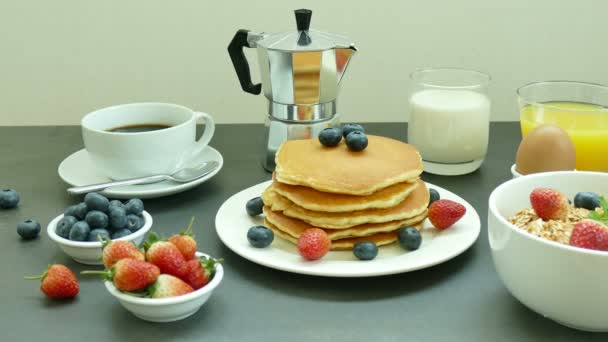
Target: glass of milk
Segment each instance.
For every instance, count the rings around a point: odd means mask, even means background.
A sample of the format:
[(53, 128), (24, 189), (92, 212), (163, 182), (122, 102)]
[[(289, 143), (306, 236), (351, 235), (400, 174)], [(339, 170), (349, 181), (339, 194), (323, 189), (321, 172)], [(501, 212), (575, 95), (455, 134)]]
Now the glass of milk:
[(491, 103), (487, 93), (490, 76), (479, 71), (450, 68), (429, 68), (418, 70), (412, 73), (413, 90), (409, 100), (408, 142), (416, 146), (420, 152), (426, 172), (442, 175), (460, 175), (470, 173), (478, 169), (482, 164), (486, 154), (488, 144)]

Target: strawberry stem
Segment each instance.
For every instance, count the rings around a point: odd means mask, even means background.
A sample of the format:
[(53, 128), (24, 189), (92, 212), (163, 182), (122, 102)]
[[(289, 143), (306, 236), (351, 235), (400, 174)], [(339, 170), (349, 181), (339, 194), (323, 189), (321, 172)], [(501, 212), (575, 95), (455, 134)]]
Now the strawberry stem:
[(43, 279), (47, 274), (46, 270), (43, 274), (36, 276), (27, 276), (23, 278), (26, 280), (32, 280)]
[(111, 269), (109, 270), (99, 271), (93, 270), (89, 270), (81, 271), (80, 274), (96, 274), (101, 275), (104, 279), (112, 281), (114, 273)]
[(216, 264), (220, 263), (224, 261), (222, 258), (218, 259), (216, 259), (209, 257), (203, 256), (199, 258), (199, 261), (204, 269), (208, 272), (211, 277), (215, 274), (216, 268)]
[(188, 224), (187, 229), (180, 234), (183, 235), (193, 236), (193, 234), (192, 230), (193, 224), (195, 220), (195, 216), (192, 216), (189, 225)]
[(102, 245), (101, 249), (104, 250), (106, 247), (111, 241), (111, 239), (110, 238), (104, 239), (101, 235), (97, 235), (97, 237), (99, 241)]
[(150, 232), (148, 236), (147, 242), (146, 240), (143, 245), (144, 249), (144, 251), (147, 251), (155, 242), (159, 241), (159, 237), (157, 233), (155, 232)]
[(47, 275), (48, 271), (52, 265), (50, 263), (47, 267), (47, 270), (40, 275), (38, 276), (27, 276), (23, 278), (26, 280), (31, 280), (42, 279)]

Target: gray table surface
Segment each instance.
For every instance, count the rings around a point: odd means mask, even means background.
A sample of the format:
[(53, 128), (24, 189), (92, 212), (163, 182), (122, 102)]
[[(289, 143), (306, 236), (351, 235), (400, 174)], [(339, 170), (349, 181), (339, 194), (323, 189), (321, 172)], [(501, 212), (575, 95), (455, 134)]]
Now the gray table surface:
[[(219, 125), (211, 144), (224, 155), (224, 168), (216, 177), (194, 189), (171, 197), (145, 201), (146, 208), (154, 217), (154, 230), (167, 234), (180, 231), (194, 214), (197, 218), (197, 239), (202, 250), (224, 259), (225, 278), (210, 300), (196, 315), (179, 322), (162, 324), (148, 323), (135, 318), (107, 293), (99, 279), (81, 277), (81, 293), (74, 301), (58, 302), (45, 299), (39, 291), (37, 282), (21, 280), (24, 275), (38, 274), (50, 263), (64, 263), (77, 272), (90, 267), (73, 262), (44, 234), (34, 241), (22, 242), (15, 232), (16, 223), (21, 219), (36, 218), (44, 226), (67, 206), (78, 201), (65, 193), (66, 186), (57, 175), (57, 166), (69, 154), (83, 147), (79, 127), (0, 127), (0, 186), (18, 189), (22, 199), (19, 209), (0, 211), (0, 341), (80, 340), (95, 341), (154, 341), (158, 340), (185, 341), (336, 341), (340, 340), (363, 341), (607, 341), (608, 335), (579, 332), (559, 325), (527, 309), (509, 294), (494, 271), (487, 239), (487, 199), (493, 188), (510, 177), (509, 167), (513, 161), (520, 135), (517, 123), (492, 123), (488, 156), (482, 168), (473, 174), (457, 177), (443, 177), (425, 174), (424, 179), (459, 194), (476, 208), (482, 220), (482, 230), (478, 241), (465, 253), (445, 263), (426, 269), (404, 274), (371, 278), (345, 279), (315, 277), (288, 273), (263, 267), (239, 257), (223, 245), (215, 233), (214, 220), (219, 206), (234, 193), (271, 177), (260, 168), (262, 125)], [(366, 124), (368, 131), (402, 140), (406, 139), (406, 125), (400, 124)]]

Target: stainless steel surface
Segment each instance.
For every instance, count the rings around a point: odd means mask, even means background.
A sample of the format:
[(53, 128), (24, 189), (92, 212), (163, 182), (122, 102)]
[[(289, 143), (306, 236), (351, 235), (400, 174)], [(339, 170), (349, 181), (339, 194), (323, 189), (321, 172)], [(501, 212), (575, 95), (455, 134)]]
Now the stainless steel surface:
[(248, 32), (247, 37), (247, 41), (249, 45), (249, 47), (254, 48), (258, 47), (257, 46), (257, 42), (264, 38), (265, 33), (261, 32), (262, 33), (254, 32)]
[(308, 121), (310, 122), (326, 120), (335, 115), (336, 111), (336, 104), (334, 100), (330, 102), (308, 105), (288, 105), (271, 102), (269, 102), (269, 114), (277, 120), (292, 121)]
[[(247, 40), (251, 47), (256, 47), (264, 95), (270, 102), (285, 105), (311, 105), (335, 102), (338, 95), (340, 83), (353, 55), (357, 50), (353, 43), (346, 37), (314, 30), (303, 30), (280, 33), (248, 33)], [(288, 120), (303, 121), (327, 118), (336, 113), (335, 103), (332, 108), (326, 107), (322, 116), (306, 115), (297, 115), (293, 116)], [(271, 115), (278, 114), (277, 118), (284, 119), (283, 111), (270, 111)]]
[[(312, 12), (308, 10), (295, 10), (297, 30), (279, 33), (265, 33), (247, 32), (247, 47), (256, 48), (263, 92), (269, 103), (269, 117), (266, 121), (267, 130), (264, 139), (264, 156), (262, 163), (267, 171), (274, 171), (274, 155), (280, 144), (287, 140), (315, 137), (324, 128), (338, 124), (336, 100), (338, 96), (340, 84), (353, 56), (357, 50), (354, 44), (346, 37), (309, 29)], [(242, 69), (240, 79), (246, 79), (245, 84), (251, 83), (249, 70), (246, 64)], [(243, 89), (249, 93), (259, 94), (259, 85), (255, 84), (257, 90), (251, 91), (252, 85), (246, 85)], [(234, 52), (237, 67), (242, 57)]]
[(156, 175), (102, 183), (68, 188), (67, 191), (70, 195), (80, 195), (95, 191), (101, 191), (109, 188), (113, 188), (131, 185), (137, 185), (157, 183), (166, 180), (170, 180), (181, 183), (187, 183), (209, 174), (219, 166), (219, 163), (215, 161), (211, 161), (192, 167), (186, 167), (181, 169), (170, 175)]
[(336, 114), (327, 120), (314, 122), (287, 122), (282, 120), (278, 120), (272, 116), (268, 116), (265, 123), (264, 148), (264, 156), (262, 160), (262, 165), (268, 172), (273, 172), (275, 168), (275, 154), (281, 144), (286, 140), (305, 139), (318, 136), (319, 132), (325, 128), (332, 127), (340, 125), (340, 115)]
[(335, 101), (338, 95), (340, 83), (355, 50), (350, 48), (321, 51), (293, 52), (289, 51), (267, 50), (258, 46), (257, 50), (263, 91), (266, 98), (271, 102), (282, 104), (308, 105)]
[(338, 48), (354, 48), (352, 41), (347, 37), (340, 35), (310, 29), (299, 31), (299, 30), (275, 33), (265, 33), (263, 39), (258, 41), (257, 46), (269, 50), (277, 50), (287, 52), (320, 51)]

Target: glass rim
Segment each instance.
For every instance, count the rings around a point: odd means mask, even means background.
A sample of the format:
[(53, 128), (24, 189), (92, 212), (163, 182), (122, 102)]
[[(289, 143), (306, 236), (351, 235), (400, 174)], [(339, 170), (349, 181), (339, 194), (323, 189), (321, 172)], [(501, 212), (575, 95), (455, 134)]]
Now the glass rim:
[[(471, 89), (480, 87), (488, 85), (492, 78), (490, 74), (485, 72), (473, 69), (462, 68), (454, 67), (423, 67), (416, 69), (410, 73), (410, 79), (417, 82), (421, 85), (428, 87), (433, 87), (447, 89)], [(468, 74), (480, 76), (483, 81), (473, 84), (468, 84), (452, 86), (446, 86), (422, 81), (416, 78), (417, 76), (422, 74), (426, 72), (441, 72), (446, 71), (469, 73)]]
[(598, 83), (580, 81), (562, 80), (550, 80), (546, 81), (537, 81), (531, 82), (517, 88), (516, 94), (525, 104), (541, 108), (545, 108), (561, 112), (580, 113), (608, 113), (608, 108), (601, 105), (596, 105), (601, 108), (593, 109), (566, 109), (551, 105), (541, 102), (532, 100), (522, 94), (522, 91), (526, 89), (526, 88), (546, 85), (565, 84), (589, 86), (597, 88), (602, 88), (608, 91), (608, 86)]

